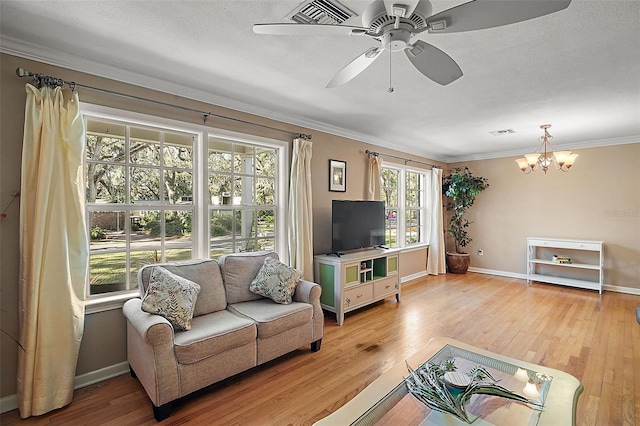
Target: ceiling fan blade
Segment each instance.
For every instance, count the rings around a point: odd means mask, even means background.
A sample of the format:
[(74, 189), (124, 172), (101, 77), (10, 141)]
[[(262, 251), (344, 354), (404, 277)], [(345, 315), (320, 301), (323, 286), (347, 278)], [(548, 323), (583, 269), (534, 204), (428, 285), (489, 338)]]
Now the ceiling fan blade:
[(405, 8), (406, 12), (404, 17), (408, 18), (412, 14), (420, 0), (383, 0), (384, 2), (385, 8), (389, 16), (396, 16), (394, 13), (394, 5), (399, 6)]
[(324, 36), (360, 35), (366, 34), (369, 29), (362, 27), (337, 25), (319, 24), (276, 23), (272, 24), (253, 24), (253, 32), (257, 34), (276, 35)]
[(462, 71), (456, 62), (447, 54), (441, 50), (419, 39), (413, 46), (405, 49), (405, 53), (414, 66), (424, 75), (434, 81), (444, 86), (449, 84), (461, 77), (463, 75)]
[(427, 20), (430, 33), (448, 33), (478, 30), (511, 24), (535, 18), (560, 11), (568, 7), (572, 0), (512, 0), (508, 1), (486, 0), (473, 0), (431, 16)]
[(352, 61), (336, 74), (330, 82), (326, 86), (326, 88), (331, 88), (343, 85), (358, 75), (368, 67), (379, 55), (384, 49), (380, 47), (374, 47), (369, 49)]

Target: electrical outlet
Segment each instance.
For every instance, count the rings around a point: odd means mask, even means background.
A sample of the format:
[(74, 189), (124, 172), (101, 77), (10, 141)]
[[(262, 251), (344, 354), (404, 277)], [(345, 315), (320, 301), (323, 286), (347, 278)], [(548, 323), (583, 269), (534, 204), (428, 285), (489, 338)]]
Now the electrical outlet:
[(483, 256), (483, 249), (478, 249), (478, 254), (479, 256)]

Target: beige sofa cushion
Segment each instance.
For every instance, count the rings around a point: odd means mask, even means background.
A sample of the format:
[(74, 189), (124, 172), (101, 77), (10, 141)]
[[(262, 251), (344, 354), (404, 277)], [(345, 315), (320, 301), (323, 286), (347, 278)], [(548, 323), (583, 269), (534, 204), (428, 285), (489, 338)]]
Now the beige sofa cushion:
[(303, 324), (312, 324), (313, 308), (311, 304), (296, 302), (287, 305), (275, 303), (271, 299), (264, 299), (245, 302), (229, 305), (228, 309), (255, 320), (257, 324), (257, 332), (258, 338), (266, 338), (291, 329)]
[(252, 293), (249, 289), (251, 283), (263, 265), (264, 261), (267, 257), (278, 259), (278, 255), (273, 252), (260, 251), (256, 252), (236, 253), (222, 256), (218, 261), (219, 262), (226, 290), (227, 302), (231, 304), (255, 300), (262, 299), (262, 296)]
[(189, 331), (175, 333), (174, 341), (176, 358), (180, 364), (191, 364), (234, 348), (255, 341), (257, 333), (255, 324), (251, 320), (234, 314), (226, 310), (222, 310), (194, 318)]
[(218, 263), (214, 260), (195, 260), (193, 261), (182, 261), (178, 263), (166, 263), (146, 265), (139, 270), (138, 279), (140, 287), (141, 297), (144, 297), (148, 285), (151, 272), (154, 266), (161, 266), (176, 275), (183, 277), (200, 285), (201, 289), (197, 299), (194, 311), (194, 317), (226, 309), (227, 302), (222, 277)]

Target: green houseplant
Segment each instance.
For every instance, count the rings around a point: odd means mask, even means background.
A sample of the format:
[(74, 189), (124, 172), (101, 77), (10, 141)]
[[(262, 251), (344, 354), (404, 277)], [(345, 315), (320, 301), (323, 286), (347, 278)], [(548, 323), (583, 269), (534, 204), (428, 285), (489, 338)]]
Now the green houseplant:
[(486, 189), (489, 185), (487, 179), (483, 177), (474, 176), (470, 170), (466, 167), (462, 168), (458, 167), (451, 170), (443, 179), (442, 191), (445, 196), (449, 198), (447, 205), (447, 211), (451, 212), (448, 233), (455, 241), (455, 253), (446, 252), (447, 264), (450, 272), (455, 273), (466, 273), (470, 260), (469, 254), (462, 251), (472, 240), (467, 231), (470, 223), (464, 216), (470, 207), (473, 205), (478, 194)]

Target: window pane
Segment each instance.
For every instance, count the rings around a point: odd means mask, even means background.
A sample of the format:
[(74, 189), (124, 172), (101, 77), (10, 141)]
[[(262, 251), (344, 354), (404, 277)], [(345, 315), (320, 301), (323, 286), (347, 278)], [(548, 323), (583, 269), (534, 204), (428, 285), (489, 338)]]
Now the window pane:
[(212, 172), (213, 171), (231, 172), (231, 160), (232, 156), (231, 154), (232, 144), (229, 142), (213, 139), (209, 139), (209, 144), (208, 167)]
[(238, 232), (236, 236), (242, 238), (255, 237), (257, 234), (257, 216), (255, 211), (251, 210), (242, 210), (236, 212), (237, 222), (237, 230)]
[(173, 133), (165, 133), (165, 141), (163, 158), (165, 166), (170, 167), (189, 169), (193, 168), (193, 142), (194, 138), (193, 135)]
[(231, 205), (231, 177), (227, 175), (214, 174), (210, 174), (209, 179), (209, 185), (210, 203), (214, 205)]
[(173, 170), (164, 171), (164, 182), (165, 186), (164, 191), (164, 202), (171, 204), (193, 204), (193, 188), (192, 173), (186, 171), (182, 172)]
[(121, 291), (126, 290), (126, 252), (120, 252), (116, 253), (90, 254), (90, 295), (99, 294), (117, 291)]
[(160, 198), (160, 172), (158, 169), (148, 168), (131, 168), (130, 187), (130, 200), (132, 203), (137, 202), (145, 202), (158, 203)]
[(275, 212), (272, 210), (258, 210), (257, 214), (258, 216), (257, 226), (258, 230), (258, 237), (275, 237), (275, 225), (274, 227)]
[(130, 156), (132, 164), (133, 163), (145, 165), (159, 165), (159, 154), (160, 146), (159, 142), (149, 142), (131, 139)]
[(271, 149), (257, 149), (256, 158), (256, 175), (262, 176), (275, 177), (276, 175), (276, 154), (275, 150)]
[[(122, 133), (121, 135), (104, 133), (91, 133), (87, 132), (86, 137), (86, 158), (91, 161), (122, 162), (126, 161), (125, 150), (124, 126), (113, 126), (112, 124), (111, 129)], [(108, 124), (104, 123), (93, 123), (94, 128), (100, 127), (102, 132), (109, 131)], [(92, 127), (91, 121), (88, 121), (88, 127)]]
[(254, 203), (253, 191), (254, 187), (254, 179), (249, 177), (240, 177), (235, 179), (234, 191), (233, 196), (233, 205), (253, 205)]
[(137, 278), (138, 272), (140, 268), (149, 264), (162, 263), (162, 252), (160, 248), (159, 248), (142, 251), (130, 251), (130, 271), (129, 276), (132, 289), (138, 287)]
[(188, 260), (192, 258), (192, 251), (189, 247), (185, 249), (178, 249), (166, 250), (165, 255), (165, 262), (175, 262), (179, 261)]
[(86, 192), (86, 200), (89, 203), (102, 202), (112, 202), (125, 203), (125, 167), (113, 165), (94, 163), (87, 163), (86, 170), (87, 181)]
[(275, 205), (275, 186), (276, 184), (275, 179), (263, 178), (256, 178), (256, 204), (261, 205)]
[(251, 146), (236, 144), (234, 146), (234, 173), (241, 174), (254, 174), (254, 160), (255, 148)]
[[(212, 246), (215, 240), (220, 240), (220, 237), (231, 237), (234, 227), (233, 211), (229, 211), (215, 210), (211, 212), (210, 227), (210, 231)], [(227, 238), (223, 238), (224, 240), (229, 239)]]
[(191, 211), (165, 211), (165, 235), (167, 238), (172, 237), (166, 243), (166, 247), (173, 246), (182, 246), (186, 245), (191, 246), (192, 213)]
[(126, 212), (122, 211), (94, 211), (89, 213), (90, 245), (90, 250), (117, 249), (125, 249), (126, 246), (125, 239)]
[(162, 234), (162, 225), (160, 211), (147, 211), (139, 211), (139, 225), (137, 226), (138, 230), (133, 232), (131, 238), (131, 249), (140, 250), (151, 247), (155, 248), (159, 248)]

